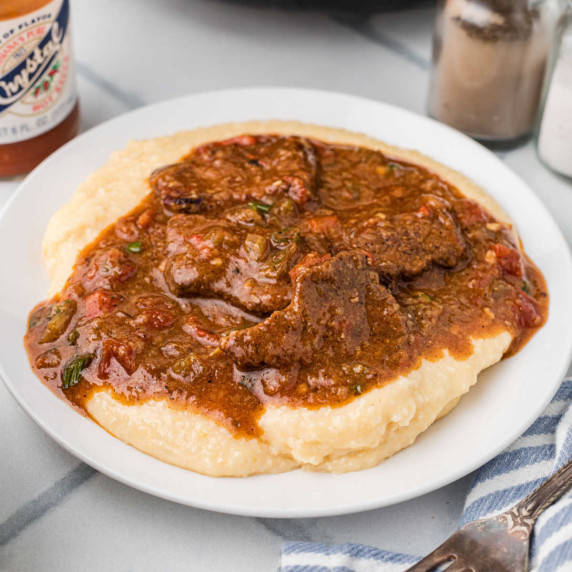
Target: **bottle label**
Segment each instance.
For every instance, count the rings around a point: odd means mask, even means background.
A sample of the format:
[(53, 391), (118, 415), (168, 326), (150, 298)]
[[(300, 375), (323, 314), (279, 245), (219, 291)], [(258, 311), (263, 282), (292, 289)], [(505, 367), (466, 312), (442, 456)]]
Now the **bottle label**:
[(0, 144), (14, 143), (32, 138), (50, 130), (65, 119), (72, 110), (76, 102), (75, 74), (71, 45), (69, 0), (53, 0), (38, 10), (21, 17), (0, 21)]

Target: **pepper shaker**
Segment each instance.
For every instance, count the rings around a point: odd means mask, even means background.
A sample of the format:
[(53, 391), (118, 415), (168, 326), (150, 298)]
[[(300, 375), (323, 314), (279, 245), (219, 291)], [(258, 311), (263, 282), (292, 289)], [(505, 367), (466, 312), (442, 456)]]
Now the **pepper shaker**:
[(546, 82), (545, 93), (537, 139), (537, 148), (538, 154), (543, 163), (553, 170), (565, 176), (572, 177), (572, 1), (569, 1), (567, 10), (560, 19), (557, 26), (549, 73)]
[(433, 46), (433, 61), (429, 101), (429, 112), (434, 118), (462, 131), (486, 144), (498, 147), (511, 147), (524, 141), (530, 136), (537, 114), (552, 36), (562, 8), (560, 0), (439, 0)]

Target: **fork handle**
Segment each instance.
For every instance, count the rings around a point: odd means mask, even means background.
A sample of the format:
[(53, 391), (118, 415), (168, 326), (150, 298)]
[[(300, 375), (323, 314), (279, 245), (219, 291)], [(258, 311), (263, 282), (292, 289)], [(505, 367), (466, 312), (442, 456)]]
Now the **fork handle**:
[(542, 484), (508, 512), (519, 520), (528, 528), (532, 529), (534, 523), (540, 514), (557, 500), (572, 487), (572, 460), (570, 460)]

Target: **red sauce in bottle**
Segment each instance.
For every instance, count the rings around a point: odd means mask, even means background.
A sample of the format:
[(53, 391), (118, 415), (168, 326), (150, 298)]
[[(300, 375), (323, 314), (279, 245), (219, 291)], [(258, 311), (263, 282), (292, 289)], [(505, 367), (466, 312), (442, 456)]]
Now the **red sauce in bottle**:
[(54, 151), (77, 134), (79, 126), (79, 108), (75, 87), (75, 77), (70, 33), (69, 0), (2, 0), (0, 7), (0, 177), (10, 177), (28, 172)]

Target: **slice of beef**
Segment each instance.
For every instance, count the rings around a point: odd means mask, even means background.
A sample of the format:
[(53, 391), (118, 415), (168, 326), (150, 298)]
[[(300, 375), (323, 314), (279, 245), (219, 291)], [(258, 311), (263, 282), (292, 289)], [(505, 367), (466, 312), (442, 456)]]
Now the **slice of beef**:
[(445, 202), (437, 198), (425, 196), (422, 203), (416, 205), (414, 210), (390, 216), (386, 216), (382, 211), (356, 223), (350, 232), (349, 243), (351, 247), (362, 248), (371, 253), (376, 270), (385, 278), (392, 279), (401, 277), (410, 278), (436, 264), (449, 268), (456, 266), (466, 255), (466, 244), (461, 231)]
[(209, 219), (200, 215), (174, 215), (167, 224), (166, 259), (164, 274), (169, 288), (177, 296), (188, 296), (195, 295), (224, 299), (246, 310), (259, 314), (264, 314), (284, 308), (290, 302), (291, 282), (288, 273), (293, 266), (309, 252), (309, 248), (295, 229), (277, 231), (271, 227), (257, 226), (246, 226), (230, 222), (225, 219)]
[(306, 258), (307, 264), (305, 268), (298, 267), (293, 270), (294, 290), (291, 304), (284, 310), (275, 312), (268, 318), (250, 328), (234, 332), (222, 339), (220, 347), (230, 356), (241, 370), (265, 367), (290, 368), (295, 364), (308, 365), (314, 363), (348, 359), (368, 343), (383, 343), (387, 339), (405, 338), (406, 324), (399, 306), (389, 291), (380, 285), (377, 273), (371, 269), (368, 255), (359, 250), (341, 252), (332, 258), (312, 256)]
[(307, 140), (297, 137), (265, 136), (243, 136), (216, 144), (197, 148), (181, 162), (156, 170), (150, 177), (150, 184), (161, 199), (167, 211), (175, 213), (196, 213), (208, 211), (233, 201), (266, 200), (272, 204), (276, 195), (287, 195), (299, 205), (304, 204), (315, 192), (318, 163), (313, 145)]

